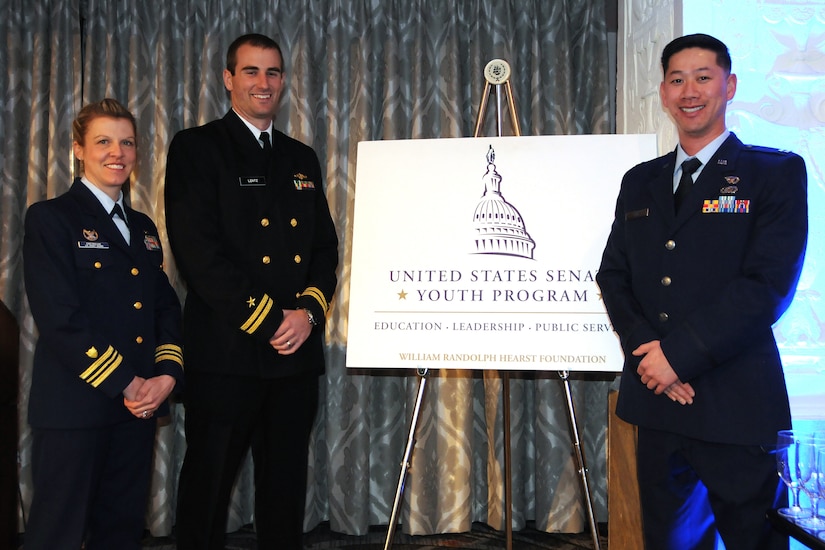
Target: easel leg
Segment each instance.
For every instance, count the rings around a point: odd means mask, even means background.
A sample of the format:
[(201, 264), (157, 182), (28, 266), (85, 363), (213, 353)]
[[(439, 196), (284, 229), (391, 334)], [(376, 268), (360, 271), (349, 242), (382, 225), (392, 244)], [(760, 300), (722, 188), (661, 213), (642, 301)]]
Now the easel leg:
[(585, 504), (592, 537), (594, 550), (600, 550), (600, 545), (598, 532), (587, 475), (587, 470), (578, 430), (577, 422), (570, 384), (568, 371), (560, 371), (559, 374), (563, 383), (568, 411), (568, 417), (571, 433), (571, 437), (583, 491), (585, 498)]
[(419, 376), (419, 385), (408, 436), (407, 443), (401, 465), (401, 469), (397, 486), (396, 493), (389, 523), (387, 536), (385, 541), (384, 550), (390, 550), (399, 515), (404, 489), (406, 477), (410, 465), (410, 461), (415, 442), (415, 434), (417, 423), (426, 385), (428, 369), (424, 368), (418, 368), (417, 372)]
[(510, 399), (510, 379), (509, 372), (505, 371), (502, 377), (502, 383), (504, 446), (504, 489), (505, 511), (505, 530), (506, 550), (512, 550), (513, 541), (512, 522), (512, 477), (511, 454)]
[[(506, 550), (512, 550), (513, 541), (512, 524), (512, 487), (510, 409), (510, 377), (509, 372), (505, 371), (502, 376), (502, 397), (504, 441), (504, 513)], [(481, 127), (489, 98), (490, 91), (495, 85), (496, 95), (496, 118), (497, 136), (501, 137), (503, 133), (502, 123), (501, 92), (502, 84), (493, 84), (488, 81), (484, 88), (475, 126), (474, 137), (479, 137)], [(511, 117), (515, 135), (520, 137), (521, 133), (509, 79), (505, 81)], [(510, 66), (504, 63), (508, 76)]]

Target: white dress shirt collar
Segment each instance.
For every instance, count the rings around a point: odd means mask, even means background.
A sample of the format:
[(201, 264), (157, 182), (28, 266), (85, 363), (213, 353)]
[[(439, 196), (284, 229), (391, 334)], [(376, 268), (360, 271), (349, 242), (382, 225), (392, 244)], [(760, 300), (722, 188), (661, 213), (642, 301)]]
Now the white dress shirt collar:
[[(93, 184), (84, 176), (80, 180), (93, 194), (96, 197), (107, 213), (110, 213), (116, 204), (120, 205), (123, 215), (126, 216), (122, 189), (119, 193), (117, 202)], [(130, 241), (130, 231), (127, 220), (121, 219), (118, 215), (112, 219), (128, 244)]]
[(273, 124), (272, 120), (266, 130), (261, 130), (252, 124), (242, 116), (238, 112), (233, 109), (233, 111), (247, 127), (262, 147), (264, 145), (260, 140), (260, 135), (263, 131), (267, 131), (270, 136), (270, 144), (272, 141), (272, 136)]
[(693, 180), (696, 181), (700, 174), (711, 158), (717, 151), (721, 145), (730, 135), (730, 131), (726, 129), (716, 138), (709, 143), (696, 154), (691, 157), (684, 150), (680, 143), (676, 149), (676, 159), (673, 178), (673, 186), (674, 192), (678, 185), (682, 170), (681, 166), (684, 161), (690, 158), (698, 158), (702, 163), (693, 175)]
[(119, 204), (125, 213), (125, 207), (123, 203), (123, 194), (121, 190), (119, 193), (118, 200), (115, 201), (108, 195), (93, 184), (84, 176), (81, 179), (82, 183), (94, 194), (106, 211), (108, 213), (110, 213), (116, 203)]

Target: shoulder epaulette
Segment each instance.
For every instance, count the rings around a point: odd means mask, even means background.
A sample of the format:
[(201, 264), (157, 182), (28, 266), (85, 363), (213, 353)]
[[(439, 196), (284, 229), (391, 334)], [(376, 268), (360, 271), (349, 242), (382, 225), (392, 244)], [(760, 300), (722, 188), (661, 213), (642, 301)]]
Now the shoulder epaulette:
[(745, 151), (757, 152), (764, 153), (782, 155), (794, 154), (792, 151), (763, 146), (753, 145), (745, 145)]

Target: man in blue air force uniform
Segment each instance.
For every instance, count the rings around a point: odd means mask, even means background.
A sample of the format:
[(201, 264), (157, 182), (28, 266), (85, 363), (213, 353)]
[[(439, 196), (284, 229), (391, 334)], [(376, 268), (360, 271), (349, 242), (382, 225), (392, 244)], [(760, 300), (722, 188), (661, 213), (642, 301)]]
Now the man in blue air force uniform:
[(736, 83), (726, 45), (708, 35), (690, 35), (672, 41), (661, 55), (664, 78), (660, 88), (661, 101), (678, 128), (679, 144), (674, 152), (632, 168), (624, 177), (616, 206), (615, 217), (597, 278), (609, 314), (626, 356), (616, 414), (638, 426), (638, 470), (646, 547), (650, 550), (678, 548), (713, 548), (717, 530), (728, 549), (787, 548), (787, 539), (772, 531), (764, 513), (788, 499), (777, 475), (774, 454), (777, 431), (791, 426), (788, 396), (772, 327), (791, 302), (802, 266), (807, 236), (806, 168), (802, 159), (793, 153), (745, 145), (725, 128), (725, 106), (735, 93)]

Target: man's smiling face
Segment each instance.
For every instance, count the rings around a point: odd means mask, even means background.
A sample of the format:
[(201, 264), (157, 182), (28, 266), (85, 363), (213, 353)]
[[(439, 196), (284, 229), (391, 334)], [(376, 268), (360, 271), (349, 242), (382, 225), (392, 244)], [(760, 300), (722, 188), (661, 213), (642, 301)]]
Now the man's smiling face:
[(245, 44), (238, 48), (234, 75), (225, 69), (223, 74), (225, 87), (229, 90), (232, 106), (236, 112), (260, 129), (266, 129), (277, 112), (284, 81), (283, 64), (278, 50), (261, 48)]
[(667, 110), (677, 127), (681, 144), (687, 151), (686, 143), (698, 148), (688, 154), (693, 154), (724, 131), (725, 127), (725, 114), (727, 102), (733, 98), (736, 90), (736, 76), (728, 73), (716, 63), (716, 55), (713, 51), (696, 47), (682, 50), (676, 53), (670, 58), (666, 73), (660, 87), (660, 96), (663, 107)]

